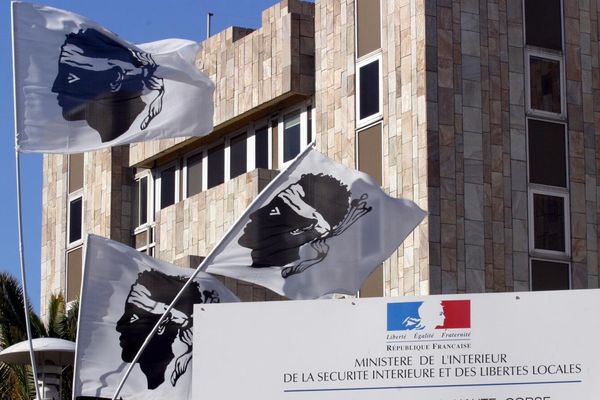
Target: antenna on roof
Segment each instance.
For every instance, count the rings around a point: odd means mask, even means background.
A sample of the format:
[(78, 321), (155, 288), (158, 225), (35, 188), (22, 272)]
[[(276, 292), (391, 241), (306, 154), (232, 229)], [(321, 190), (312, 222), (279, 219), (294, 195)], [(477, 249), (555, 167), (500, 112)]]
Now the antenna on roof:
[(211, 35), (211, 21), (212, 17), (214, 14), (210, 12), (208, 12), (207, 15), (207, 31), (206, 38), (208, 39)]

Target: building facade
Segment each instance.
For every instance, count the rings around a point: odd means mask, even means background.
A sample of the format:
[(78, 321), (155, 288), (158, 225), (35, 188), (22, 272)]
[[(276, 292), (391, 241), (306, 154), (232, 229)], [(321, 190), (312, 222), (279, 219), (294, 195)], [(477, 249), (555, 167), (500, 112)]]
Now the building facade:
[[(77, 155), (44, 155), (42, 254), (42, 314), (51, 293), (63, 292), (69, 300), (78, 297), (82, 263), (82, 240), (86, 231), (121, 241), (153, 256), (182, 266), (195, 267), (267, 183), (303, 148), (313, 142), (320, 151), (343, 164), (370, 173), (390, 195), (413, 200), (430, 214), (395, 253), (369, 277), (359, 296), (393, 296), (450, 293), (598, 288), (598, 211), (600, 123), (600, 79), (598, 1), (585, 0), (318, 0), (314, 3), (285, 0), (262, 12), (262, 26), (255, 30), (232, 27), (205, 40), (196, 65), (215, 81), (214, 132), (207, 136), (141, 143)], [(222, 279), (243, 301), (280, 300), (279, 296), (263, 288), (229, 278)]]

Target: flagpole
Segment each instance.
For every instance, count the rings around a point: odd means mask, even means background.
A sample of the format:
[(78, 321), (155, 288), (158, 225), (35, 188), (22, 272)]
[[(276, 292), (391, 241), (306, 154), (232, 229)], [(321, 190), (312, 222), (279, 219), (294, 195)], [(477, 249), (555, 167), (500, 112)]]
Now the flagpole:
[(36, 392), (36, 398), (41, 400), (37, 379), (37, 370), (34, 351), (33, 348), (28, 299), (24, 259), (24, 251), (22, 229), (21, 199), (20, 180), (20, 161), (19, 152), (15, 147), (16, 171), (17, 210), (19, 245), (20, 269), (22, 285), (23, 299), (27, 337), (29, 344), (29, 351), (32, 367), (32, 371), (34, 378), (34, 384)]
[[(260, 193), (250, 204), (234, 224), (232, 224), (221, 240), (209, 253), (196, 269), (164, 312), (148, 335), (137, 353), (131, 362), (113, 396), (111, 400), (116, 400), (124, 384), (138, 360), (163, 321), (173, 308), (188, 287), (200, 272), (204, 270), (204, 266), (209, 263), (231, 233), (249, 212), (252, 207), (261, 197)], [(299, 163), (300, 161), (315, 144), (311, 144), (306, 148), (279, 174), (283, 174)], [(273, 184), (276, 179), (274, 179), (260, 192), (265, 194)]]
[(40, 389), (38, 385), (38, 379), (35, 355), (33, 347), (27, 290), (24, 254), (22, 219), (21, 205), (20, 164), (20, 155), (18, 147), (16, 92), (16, 71), (15, 52), (14, 11), (15, 3), (11, 1), (11, 28), (12, 50), (13, 86), (13, 104), (15, 139), (15, 157), (16, 179), (17, 207), (18, 232), (19, 250), (20, 268), (22, 287), (26, 329), (28, 343), (35, 389), (36, 399), (41, 400)]

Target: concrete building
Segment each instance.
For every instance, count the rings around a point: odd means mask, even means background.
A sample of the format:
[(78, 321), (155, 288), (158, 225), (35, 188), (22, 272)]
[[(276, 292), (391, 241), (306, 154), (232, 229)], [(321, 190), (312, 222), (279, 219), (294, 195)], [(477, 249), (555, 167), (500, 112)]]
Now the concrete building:
[[(315, 140), (317, 149), (345, 165), (370, 172), (390, 195), (414, 200), (430, 215), (371, 277), (361, 292), (361, 296), (392, 296), (449, 293), (598, 288), (598, 230), (600, 118), (599, 2), (591, 0), (317, 0), (315, 4), (294, 0), (285, 0), (262, 12), (262, 26), (255, 30), (232, 27), (205, 40), (196, 64), (216, 82), (214, 132), (206, 137), (143, 143), (73, 156), (45, 155), (44, 163), (42, 251), (42, 313), (50, 293), (63, 292), (69, 300), (78, 296), (84, 232), (90, 232), (117, 240), (169, 262), (194, 268), (259, 192), (303, 147)], [(227, 278), (224, 282), (245, 301), (279, 299), (274, 293), (253, 285)]]

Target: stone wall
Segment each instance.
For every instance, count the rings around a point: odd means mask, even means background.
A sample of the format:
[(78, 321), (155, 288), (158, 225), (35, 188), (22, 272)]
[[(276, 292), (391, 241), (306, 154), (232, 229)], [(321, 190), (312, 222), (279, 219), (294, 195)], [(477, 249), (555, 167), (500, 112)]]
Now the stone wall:
[[(381, 0), (382, 8), (383, 92), (384, 114), (383, 137), (383, 186), (391, 196), (411, 200), (430, 213), (433, 206), (430, 201), (427, 184), (428, 162), (430, 158), (426, 125), (425, 58), (425, 19), (424, 12), (425, 0)], [(422, 295), (429, 294), (430, 264), (428, 247), (429, 233), (429, 220), (427, 217), (405, 241), (399, 249), (384, 265), (385, 295)]]
[(570, 183), (572, 270), (572, 285), (573, 289), (586, 288), (597, 288), (599, 284), (598, 257), (598, 226), (600, 222), (598, 212), (599, 201), (600, 147), (600, 62), (599, 21), (600, 5), (597, 1), (573, 0), (564, 0), (564, 30), (566, 47), (565, 58), (568, 123)]
[[(84, 157), (83, 216), (83, 237), (87, 233), (92, 233), (130, 244), (131, 240), (130, 221), (131, 205), (129, 184), (132, 180), (131, 171), (128, 167), (128, 150), (127, 145), (110, 149), (86, 153)], [(46, 308), (51, 294), (64, 293), (66, 274), (68, 183), (68, 155), (44, 155), (43, 167), (44, 171), (43, 178), (42, 201), (41, 276), (41, 300), (40, 307), (42, 316), (46, 317)]]
[[(523, 27), (523, 5), (521, 0), (460, 1), (438, 0), (426, 2), (427, 50), (427, 131), (430, 161), (429, 185), (431, 293), (440, 293), (529, 290), (530, 280), (529, 273), (526, 109), (525, 104), (526, 67)], [(564, 4), (565, 59), (566, 64), (571, 223), (572, 288), (598, 287), (597, 226), (598, 183), (597, 139), (598, 103), (600, 76), (598, 53), (598, 11), (597, 2), (566, 0)]]
[(42, 220), (41, 238), (40, 273), (41, 278), (40, 287), (40, 307), (41, 315), (45, 316), (50, 295), (54, 293), (63, 293), (65, 278), (65, 251), (67, 212), (66, 206), (67, 200), (67, 180), (68, 160), (66, 155), (48, 155), (43, 156)]
[[(416, 202), (424, 209), (428, 210), (427, 173), (427, 159), (425, 83), (425, 34), (423, 1), (403, 0), (381, 0), (382, 28), (381, 42), (383, 89), (383, 188), (390, 196), (406, 198)], [(315, 4), (315, 58), (316, 62), (315, 83), (315, 95), (317, 148), (348, 167), (356, 168), (355, 53), (355, 2), (351, 0), (323, 0)], [(384, 265), (384, 296), (428, 294), (428, 222), (424, 221)]]
[(355, 62), (354, 55), (355, 41), (354, 4), (353, 0), (326, 0), (315, 3), (315, 99), (316, 141), (317, 149), (337, 161), (351, 168), (356, 167), (355, 128)]
[[(384, 264), (384, 296), (529, 290), (528, 206), (525, 86), (525, 54), (522, 0), (381, 0), (382, 31), (381, 44), (383, 89), (382, 146), (383, 189), (391, 195), (416, 201), (430, 215)], [(264, 11), (260, 29), (230, 28), (206, 40), (198, 61), (216, 83), (215, 125), (219, 127), (277, 105), (286, 96), (297, 93), (314, 97), (317, 148), (348, 167), (356, 168), (355, 0), (318, 0), (315, 5), (295, 0), (285, 0)], [(591, 288), (599, 286), (598, 250), (600, 147), (600, 50), (598, 40), (598, 1), (564, 0), (564, 13), (566, 94), (568, 129), (572, 288)], [(156, 257), (182, 265), (197, 261), (196, 256), (205, 256), (276, 172), (257, 169), (158, 212), (156, 222)], [(170, 151), (186, 138), (139, 144), (86, 154), (84, 189), (85, 230), (127, 243), (131, 242), (131, 166)], [(44, 157), (42, 244), (42, 313), (49, 294), (64, 289), (67, 206), (67, 156), (49, 155)], [(225, 283), (244, 300), (265, 300), (279, 298), (267, 290), (226, 278)]]

